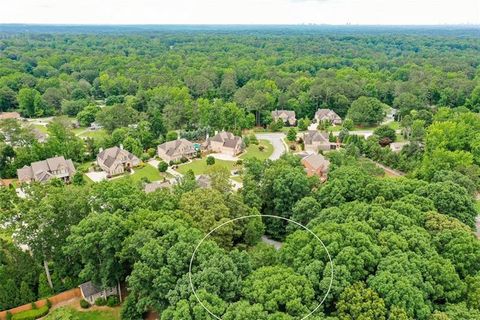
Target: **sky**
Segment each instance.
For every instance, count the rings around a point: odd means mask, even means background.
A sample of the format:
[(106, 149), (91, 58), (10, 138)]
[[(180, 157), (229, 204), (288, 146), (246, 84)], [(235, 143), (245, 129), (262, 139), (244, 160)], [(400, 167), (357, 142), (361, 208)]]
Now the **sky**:
[(310, 24), (346, 24), (405, 25), (480, 24), (480, 0), (0, 0), (0, 23), (86, 24)]

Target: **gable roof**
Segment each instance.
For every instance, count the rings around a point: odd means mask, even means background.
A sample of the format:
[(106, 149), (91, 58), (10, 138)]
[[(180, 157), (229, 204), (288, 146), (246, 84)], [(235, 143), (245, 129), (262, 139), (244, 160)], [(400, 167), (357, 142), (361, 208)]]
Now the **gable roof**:
[(211, 180), (210, 176), (206, 175), (201, 175), (196, 178), (196, 181), (200, 188), (209, 188), (211, 185)]
[(144, 192), (149, 193), (151, 193), (159, 189), (168, 188), (172, 186), (172, 184), (167, 180), (163, 181), (157, 181), (150, 183), (146, 184), (144, 188)]
[(33, 179), (37, 181), (44, 182), (56, 176), (55, 171), (66, 170), (68, 174), (63, 174), (58, 176), (72, 176), (76, 171), (74, 167), (73, 163), (71, 159), (66, 160), (63, 156), (55, 157), (40, 161), (33, 162), (30, 166), (25, 166), (22, 168), (17, 170), (17, 176), (20, 181), (28, 181)]
[(187, 153), (191, 153), (195, 152), (194, 144), (187, 140), (182, 138), (182, 139), (175, 140), (166, 142), (158, 146), (158, 149), (164, 150), (167, 155), (171, 156), (177, 153), (181, 153), (182, 154)]
[(315, 118), (317, 118), (321, 120), (325, 119), (336, 120), (341, 120), (341, 118), (337, 113), (330, 109), (318, 109), (316, 113), (315, 114)]
[(103, 290), (95, 285), (90, 281), (84, 283), (79, 286), (83, 294), (86, 298), (90, 297), (103, 291)]
[(218, 133), (217, 134), (208, 140), (218, 142), (223, 142), (223, 146), (227, 148), (235, 148), (240, 145), (241, 145), (243, 141), (242, 141), (241, 137), (236, 136), (232, 133), (223, 131)]
[(306, 163), (315, 170), (317, 170), (321, 168), (323, 169), (327, 169), (330, 165), (330, 161), (326, 159), (323, 155), (317, 154), (312, 154), (305, 157), (301, 160), (304, 164)]
[(328, 135), (326, 132), (322, 132), (314, 130), (311, 130), (304, 134), (304, 139), (303, 139), (305, 144), (312, 144), (315, 142), (319, 142), (330, 143)]
[(100, 152), (97, 156), (97, 160), (107, 167), (112, 168), (116, 166), (120, 163), (123, 163), (128, 160), (133, 161), (139, 161), (139, 158), (134, 155), (128, 151), (120, 148), (116, 146), (108, 148)]

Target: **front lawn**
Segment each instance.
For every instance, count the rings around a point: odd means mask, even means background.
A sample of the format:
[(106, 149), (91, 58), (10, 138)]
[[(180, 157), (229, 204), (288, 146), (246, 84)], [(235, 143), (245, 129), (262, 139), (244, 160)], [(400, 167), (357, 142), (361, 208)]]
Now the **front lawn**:
[[(206, 165), (206, 158), (201, 158), (203, 159), (196, 159), (188, 163), (183, 164), (178, 166), (178, 167), (177, 171), (182, 174), (186, 174), (189, 170), (193, 170), (194, 174), (197, 175), (205, 174), (211, 166)], [(215, 159), (215, 165), (219, 165), (224, 166), (230, 170), (233, 170), (235, 166), (235, 162), (234, 161), (230, 161)]]
[(150, 181), (154, 181), (163, 180), (163, 177), (159, 170), (148, 164), (145, 164), (143, 168), (134, 168), (134, 173), (129, 176), (135, 181), (139, 181), (143, 179), (141, 178), (146, 178)]
[[(239, 157), (244, 160), (254, 158), (256, 158), (260, 160), (265, 160), (269, 158), (273, 152), (273, 145), (267, 140), (259, 140), (259, 144), (258, 145), (250, 144), (246, 149), (244, 154)], [(263, 151), (259, 151), (259, 146), (263, 146), (264, 147)]]
[(87, 129), (87, 130), (79, 135), (79, 137), (89, 137), (95, 139), (103, 139), (109, 136), (106, 130), (102, 129), (95, 130), (91, 130)]
[[(110, 308), (102, 307), (101, 310), (83, 310), (79, 311), (71, 307), (62, 307), (51, 312), (47, 319), (56, 319), (59, 317), (64, 317), (72, 315), (75, 319), (80, 320), (120, 320), (120, 308)], [(91, 308), (97, 308), (96, 306)]]

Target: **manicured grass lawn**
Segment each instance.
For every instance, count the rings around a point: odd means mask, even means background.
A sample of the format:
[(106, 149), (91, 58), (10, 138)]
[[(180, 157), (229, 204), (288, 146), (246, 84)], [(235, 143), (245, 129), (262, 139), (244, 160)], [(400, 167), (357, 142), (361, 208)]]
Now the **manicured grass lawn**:
[[(246, 151), (240, 158), (244, 160), (254, 158), (254, 157), (260, 160), (263, 160), (268, 159), (273, 152), (273, 146), (269, 141), (265, 140), (259, 140), (259, 145), (250, 144)], [(259, 147), (261, 145), (265, 147), (263, 151), (259, 151)]]
[(155, 181), (164, 179), (159, 170), (150, 165), (146, 164), (143, 168), (133, 168), (134, 172), (130, 177), (135, 181), (139, 181), (143, 178), (147, 178), (150, 181)]
[(79, 320), (119, 320), (120, 318), (119, 311), (115, 310), (110, 311), (104, 310), (101, 311), (97, 310), (96, 311), (80, 312), (77, 311), (76, 314), (77, 315)]
[(93, 130), (95, 131), (89, 130), (88, 130), (78, 136), (82, 137), (88, 137), (96, 139), (100, 139), (105, 138), (109, 135), (108, 134), (104, 129), (100, 129), (98, 130)]
[[(193, 170), (194, 174), (197, 175), (205, 174), (210, 167), (212, 167), (206, 164), (206, 158), (201, 158), (203, 159), (197, 159), (192, 161), (192, 162), (180, 165), (179, 166), (177, 170), (179, 173), (184, 174), (189, 170)], [(236, 162), (223, 160), (215, 159), (215, 165), (220, 165), (225, 167), (231, 170), (234, 168)]]
[(71, 307), (65, 307), (52, 311), (51, 314), (55, 314), (56, 312), (60, 312), (60, 310), (69, 308), (77, 320), (120, 320), (120, 308), (102, 308), (102, 310), (85, 310), (79, 311)]

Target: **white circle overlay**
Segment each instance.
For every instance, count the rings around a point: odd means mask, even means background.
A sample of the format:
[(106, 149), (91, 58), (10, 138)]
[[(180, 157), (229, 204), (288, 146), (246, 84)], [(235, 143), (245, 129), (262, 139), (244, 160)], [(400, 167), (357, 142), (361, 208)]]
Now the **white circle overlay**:
[(216, 227), (206, 234), (196, 246), (190, 260), (189, 269), (189, 280), (190, 286), (194, 295), (196, 299), (200, 304), (210, 315), (219, 320), (223, 320), (218, 316), (216, 315), (207, 308), (200, 299), (197, 294), (193, 284), (192, 277), (192, 267), (195, 256), (199, 248), (206, 239), (214, 232), (220, 228), (228, 224), (236, 221), (255, 217), (259, 217), (274, 218), (284, 220), (292, 223), (302, 228), (307, 231), (315, 237), (321, 244), (325, 250), (327, 254), (331, 268), (331, 277), (328, 289), (326, 293), (319, 304), (308, 314), (299, 320), (304, 320), (308, 318), (314, 314), (320, 307), (326, 299), (331, 289), (333, 282), (334, 273), (333, 266), (333, 262), (329, 252), (327, 248), (321, 239), (311, 230), (305, 226), (293, 220), (283, 217), (274, 215), (262, 214), (258, 215), (252, 215), (244, 216), (232, 219), (223, 223)]

